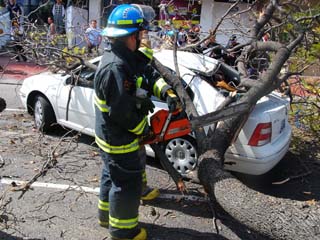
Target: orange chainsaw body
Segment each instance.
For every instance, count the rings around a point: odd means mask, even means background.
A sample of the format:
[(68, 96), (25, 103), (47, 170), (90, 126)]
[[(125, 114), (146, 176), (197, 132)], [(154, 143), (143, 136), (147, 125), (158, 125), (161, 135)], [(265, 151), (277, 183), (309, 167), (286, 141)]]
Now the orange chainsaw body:
[(157, 112), (151, 117), (150, 122), (151, 128), (155, 138), (154, 140), (158, 142), (163, 141), (165, 141), (186, 135), (187, 135), (192, 132), (191, 127), (189, 120), (185, 117), (179, 118), (180, 111), (177, 111), (173, 113), (172, 112), (172, 116), (167, 126), (166, 127), (166, 122), (169, 116), (169, 111), (167, 110), (162, 109)]

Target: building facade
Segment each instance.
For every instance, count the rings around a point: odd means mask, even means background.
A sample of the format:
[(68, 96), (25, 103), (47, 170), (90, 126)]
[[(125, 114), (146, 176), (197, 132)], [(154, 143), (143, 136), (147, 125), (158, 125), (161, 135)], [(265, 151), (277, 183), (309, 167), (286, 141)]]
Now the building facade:
[[(152, 6), (155, 10), (156, 14), (156, 20), (158, 20), (160, 25), (165, 23), (168, 19), (177, 28), (181, 26), (185, 28), (189, 28), (191, 24), (196, 24), (201, 26), (202, 33), (206, 34), (216, 26), (218, 20), (235, 1), (233, 0), (145, 0), (64, 0), (66, 12), (65, 25), (65, 30), (69, 40), (69, 45), (76, 45), (81, 40), (76, 38), (83, 33), (88, 26), (90, 21), (94, 19), (98, 21), (98, 27), (103, 28), (106, 26), (108, 16), (115, 7), (120, 4), (127, 3), (143, 4)], [(239, 37), (247, 35), (247, 29), (252, 23), (248, 15), (241, 15), (223, 22), (217, 35), (217, 41), (222, 44), (227, 42), (229, 36), (233, 34), (239, 35)], [(51, 8), (55, 1), (51, 0), (48, 3), (47, 0), (17, 0), (23, 7), (25, 16), (33, 17), (28, 14), (42, 5), (46, 3), (33, 18), (42, 20), (46, 25), (46, 19), (51, 13)], [(248, 7), (248, 0), (244, 0), (238, 5), (234, 11), (242, 10)], [(263, 0), (258, 2), (262, 4)], [(163, 7), (167, 4), (166, 8)]]

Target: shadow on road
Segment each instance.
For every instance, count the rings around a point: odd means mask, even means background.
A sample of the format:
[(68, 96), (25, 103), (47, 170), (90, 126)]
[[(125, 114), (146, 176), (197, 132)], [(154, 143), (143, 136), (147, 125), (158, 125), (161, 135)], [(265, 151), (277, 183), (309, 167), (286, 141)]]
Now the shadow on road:
[(300, 201), (320, 201), (320, 183), (319, 179), (320, 171), (320, 161), (318, 158), (319, 150), (313, 149), (317, 146), (312, 142), (304, 142), (298, 152), (290, 150), (280, 162), (272, 170), (265, 174), (260, 176), (251, 176), (239, 174), (234, 174), (249, 187), (259, 192), (276, 197)]
[[(158, 199), (150, 202), (147, 204), (158, 208), (165, 208), (170, 214), (170, 210), (181, 212), (184, 214), (189, 215), (195, 217), (199, 217), (208, 219), (212, 219), (212, 229), (215, 230), (215, 225), (214, 221), (217, 221), (217, 225), (220, 229), (220, 231), (224, 231), (224, 227), (221, 228), (222, 225), (226, 226), (229, 229), (241, 239), (252, 240), (269, 240), (269, 238), (260, 234), (260, 233), (251, 230), (247, 227), (233, 218), (218, 205), (213, 206), (212, 202), (203, 202), (185, 201), (183, 200), (178, 202), (169, 200)], [(149, 228), (152, 236), (157, 236), (163, 234), (162, 230), (168, 234), (175, 234), (175, 238), (170, 235), (170, 238), (156, 238), (154, 239), (179, 239), (183, 240), (188, 239), (227, 239), (220, 235), (215, 233), (199, 233), (195, 231), (188, 229), (167, 228), (160, 226), (156, 222), (155, 225), (148, 224), (147, 226), (149, 232)], [(168, 191), (164, 193), (169, 193)]]
[[(0, 232), (0, 239), (3, 240), (25, 240), (26, 238), (16, 237), (9, 234), (5, 233), (1, 231)], [(42, 238), (27, 238), (29, 240), (45, 240)]]
[(166, 240), (170, 239), (181, 240), (204, 240), (202, 239), (209, 240), (228, 240), (228, 239), (222, 236), (215, 233), (205, 233), (197, 231), (184, 228), (165, 227), (154, 224), (147, 224), (143, 223), (142, 222), (141, 227), (148, 229), (148, 236), (150, 236), (149, 240)]

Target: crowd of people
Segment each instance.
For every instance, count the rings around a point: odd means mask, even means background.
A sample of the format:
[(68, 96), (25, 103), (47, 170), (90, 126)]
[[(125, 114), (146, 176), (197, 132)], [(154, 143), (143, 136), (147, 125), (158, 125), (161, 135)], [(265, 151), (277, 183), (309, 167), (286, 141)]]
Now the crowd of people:
[(192, 44), (198, 42), (200, 39), (200, 28), (198, 25), (192, 24), (187, 28), (181, 26), (177, 29), (173, 27), (172, 28), (172, 23), (170, 21), (166, 21), (164, 25), (165, 26), (159, 27), (159, 31), (157, 33), (157, 37), (158, 37), (165, 41), (173, 43), (175, 36), (176, 32), (177, 34), (177, 43), (178, 47), (183, 47), (187, 44)]
[[(23, 16), (23, 7), (18, 4), (16, 0), (7, 0), (6, 7), (9, 13), (11, 24), (10, 32), (11, 38), (11, 42), (10, 44), (15, 52), (17, 53), (16, 61), (25, 61), (27, 60), (23, 54), (22, 54), (20, 42), (24, 35), (24, 30), (23, 23), (25, 16)], [(65, 34), (65, 18), (66, 10), (62, 0), (55, 0), (55, 3), (54, 3), (47, 19), (47, 41), (49, 45), (53, 44), (59, 35)], [(97, 26), (97, 20), (94, 19), (90, 21), (88, 28), (85, 31), (83, 37), (88, 53), (92, 53), (92, 49), (93, 50), (97, 51), (102, 41), (101, 30)]]
[(182, 48), (187, 45), (192, 46), (192, 51), (196, 53), (202, 53), (211, 57), (222, 60), (229, 65), (234, 66), (236, 62), (236, 58), (240, 55), (242, 49), (230, 50), (236, 47), (239, 43), (236, 35), (234, 34), (229, 38), (228, 42), (224, 45), (216, 42), (216, 36), (212, 33), (207, 40), (201, 42), (201, 39), (206, 36), (201, 36), (201, 26), (194, 24), (190, 24), (189, 27), (184, 27), (174, 28), (172, 23), (170, 21), (166, 21), (162, 27), (158, 27), (158, 30), (156, 35), (158, 39), (161, 39), (162, 43), (152, 44), (155, 48), (163, 46), (166, 42), (172, 45), (174, 44), (174, 39), (176, 38), (178, 48)]
[[(215, 36), (211, 36), (208, 40), (198, 45), (197, 44), (201, 39), (201, 26), (196, 24), (191, 24), (175, 28), (172, 22), (174, 20), (168, 20), (161, 26), (156, 22), (153, 29), (153, 33), (148, 35), (153, 35), (162, 41), (154, 41), (151, 38), (151, 47), (156, 48), (165, 47), (174, 43), (175, 35), (177, 35), (177, 45), (180, 49), (188, 45), (194, 45), (193, 51), (197, 53), (204, 53), (205, 50), (215, 47), (210, 53), (209, 56), (216, 58), (223, 58), (228, 64), (234, 66), (236, 58), (240, 52), (234, 52), (230, 53), (225, 49), (231, 49), (238, 43), (235, 35), (232, 36), (226, 46), (219, 45), (215, 40)], [(63, 4), (62, 0), (56, 0), (52, 7), (50, 14), (47, 19), (48, 28), (47, 37), (48, 44), (53, 43), (57, 36), (65, 33), (64, 22), (66, 10)], [(97, 28), (97, 19), (91, 19), (86, 30), (82, 36), (88, 53), (97, 52), (103, 40), (101, 33), (101, 29)], [(23, 9), (15, 0), (8, 0), (7, 4), (7, 8), (10, 13), (10, 18), (12, 23), (11, 32), (12, 40), (18, 40), (23, 33), (22, 21)]]

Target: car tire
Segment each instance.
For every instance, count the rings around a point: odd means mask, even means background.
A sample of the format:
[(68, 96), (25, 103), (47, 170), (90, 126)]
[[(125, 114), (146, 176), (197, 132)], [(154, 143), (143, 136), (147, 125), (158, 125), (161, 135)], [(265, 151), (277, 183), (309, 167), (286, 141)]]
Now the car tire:
[(164, 144), (164, 151), (169, 160), (172, 164), (175, 169), (181, 174), (184, 175), (191, 171), (192, 171), (196, 168), (198, 160), (198, 156), (197, 149), (195, 141), (192, 137), (188, 136), (184, 136), (186, 137), (176, 138), (169, 141)]
[(52, 130), (53, 124), (57, 122), (56, 121), (55, 115), (53, 109), (51, 105), (47, 99), (40, 95), (35, 96), (34, 105), (34, 113), (33, 111), (35, 128), (40, 131), (43, 132), (49, 132), (51, 128)]

